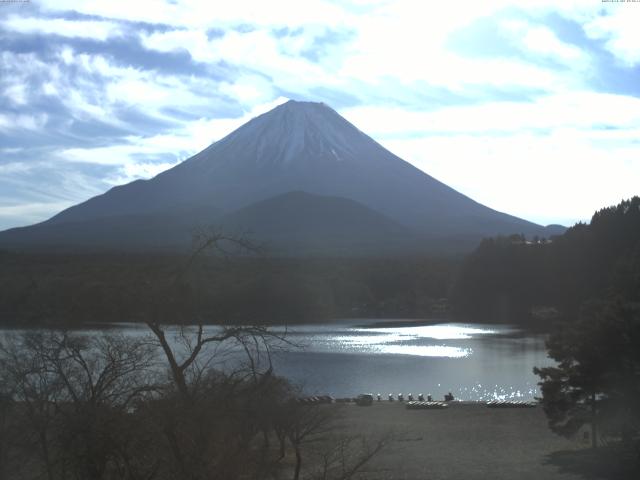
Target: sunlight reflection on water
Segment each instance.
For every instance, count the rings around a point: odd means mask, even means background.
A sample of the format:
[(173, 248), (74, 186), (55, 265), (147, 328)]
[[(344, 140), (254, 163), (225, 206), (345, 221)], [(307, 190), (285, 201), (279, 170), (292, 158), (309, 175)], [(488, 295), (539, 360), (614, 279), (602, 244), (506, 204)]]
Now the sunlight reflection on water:
[(450, 390), (456, 398), (465, 400), (532, 399), (540, 394), (532, 367), (550, 364), (544, 348), (544, 337), (524, 333), (509, 325), (448, 324), (420, 325), (414, 321), (372, 320), (361, 319), (321, 325), (306, 325), (293, 327), (288, 330), (289, 338), (303, 347), (301, 351), (284, 354), (278, 363), (282, 373), (298, 382), (309, 392), (342, 396), (365, 392), (420, 392), (433, 394), (434, 398), (440, 398)]
[(330, 350), (347, 352), (410, 355), (426, 357), (437, 357), (460, 358), (470, 356), (473, 352), (472, 348), (447, 345), (432, 342), (432, 340), (468, 340), (478, 336), (496, 334), (495, 330), (453, 324), (435, 325), (410, 327), (380, 328), (346, 328), (337, 335), (333, 333), (324, 334), (317, 332), (309, 349), (316, 351), (320, 344)]
[(479, 335), (495, 334), (497, 331), (486, 328), (480, 328), (463, 325), (453, 324), (447, 324), (443, 325), (429, 325), (413, 327), (389, 328), (357, 329), (352, 329), (356, 332), (369, 332), (373, 330), (377, 333), (402, 339), (415, 338), (428, 338), (440, 340), (469, 339)]
[(471, 355), (472, 350), (468, 348), (462, 348), (440, 345), (417, 346), (401, 345), (388, 345), (381, 348), (381, 353), (409, 355), (428, 357), (438, 357), (459, 358)]

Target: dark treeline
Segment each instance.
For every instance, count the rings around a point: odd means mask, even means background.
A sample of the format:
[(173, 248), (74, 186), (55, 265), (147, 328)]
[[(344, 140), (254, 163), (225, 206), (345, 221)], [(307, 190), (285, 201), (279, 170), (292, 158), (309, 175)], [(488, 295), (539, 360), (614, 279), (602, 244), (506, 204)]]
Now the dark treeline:
[(88, 322), (146, 321), (151, 318), (170, 322), (192, 322), (204, 317), (211, 323), (286, 323), (309, 322), (345, 317), (400, 317), (411, 318), (442, 317), (452, 304), (456, 318), (467, 321), (524, 323), (545, 327), (559, 315), (576, 316), (583, 302), (590, 299), (619, 297), (623, 301), (640, 301), (640, 198), (634, 198), (595, 213), (590, 224), (576, 224), (563, 235), (547, 239), (528, 239), (521, 235), (486, 239), (463, 261), (453, 257), (324, 258), (277, 258), (256, 255), (227, 258), (201, 256), (185, 276), (180, 273), (188, 262), (187, 255), (115, 254), (64, 254), (0, 252), (0, 322), (5, 325), (80, 324)]
[(640, 197), (636, 197), (596, 212), (589, 224), (578, 223), (564, 234), (550, 239), (528, 240), (519, 235), (484, 240), (480, 245), (463, 263), (452, 293), (457, 313), (463, 317), (511, 322), (527, 318), (533, 323), (544, 324), (560, 315), (566, 318), (576, 318), (584, 301), (597, 298), (631, 302), (640, 302)]
[(188, 262), (188, 256), (125, 254), (49, 254), (0, 252), (0, 323), (7, 325), (76, 325), (87, 322), (110, 322), (160, 320), (170, 323), (198, 321), (201, 317), (212, 323), (285, 323), (308, 322), (347, 317), (419, 317), (442, 316), (447, 310), (447, 299), (459, 263), (458, 259), (416, 257), (394, 258), (277, 258), (250, 256), (227, 258), (200, 256), (195, 264), (189, 266), (187, 276), (181, 273)]
[(541, 403), (553, 432), (569, 437), (578, 434), (590, 434), (592, 446), (608, 445), (611, 458), (635, 472), (630, 477), (613, 475), (617, 478), (637, 478), (638, 436), (640, 429), (640, 301), (640, 197), (634, 197), (615, 206), (602, 209), (594, 214), (589, 224), (577, 224), (562, 235), (548, 239), (528, 239), (521, 235), (486, 239), (463, 262), (451, 293), (456, 314), (467, 319), (524, 323), (530, 328), (538, 327), (549, 333), (546, 344), (548, 354), (556, 364), (533, 369), (540, 378)]
[[(634, 197), (615, 206), (603, 209), (594, 214), (590, 224), (578, 224), (550, 242), (528, 243), (517, 237), (484, 242), (464, 265), (456, 291), (461, 306), (488, 314), (499, 311), (508, 317), (515, 312), (537, 313), (538, 325), (546, 312), (556, 312), (547, 318), (551, 332), (546, 342), (547, 352), (556, 364), (533, 369), (540, 378), (542, 406), (547, 416), (549, 426), (555, 433), (569, 437), (578, 434), (590, 434), (592, 447), (606, 446), (609, 457), (615, 459), (616, 466), (607, 467), (612, 478), (637, 478), (640, 455), (638, 436), (640, 429), (640, 308), (640, 197)], [(477, 282), (478, 270), (483, 270), (485, 282)], [(623, 475), (618, 472), (620, 466), (632, 473)]]

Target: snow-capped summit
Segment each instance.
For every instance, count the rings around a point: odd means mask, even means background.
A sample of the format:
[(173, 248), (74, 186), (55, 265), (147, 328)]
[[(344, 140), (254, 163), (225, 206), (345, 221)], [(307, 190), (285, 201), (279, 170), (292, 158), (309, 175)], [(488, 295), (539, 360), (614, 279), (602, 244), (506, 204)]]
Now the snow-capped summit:
[(271, 168), (278, 165), (284, 166), (299, 163), (353, 161), (363, 160), (358, 154), (359, 149), (365, 147), (372, 140), (364, 134), (324, 103), (304, 102), (291, 100), (253, 119), (185, 164), (211, 165), (227, 162), (242, 162), (253, 167), (264, 167)]

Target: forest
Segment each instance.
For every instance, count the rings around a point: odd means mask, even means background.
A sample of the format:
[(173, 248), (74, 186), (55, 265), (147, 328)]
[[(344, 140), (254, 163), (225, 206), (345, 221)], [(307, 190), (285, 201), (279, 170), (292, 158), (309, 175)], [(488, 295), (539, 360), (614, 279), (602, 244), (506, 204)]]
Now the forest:
[(595, 298), (640, 302), (640, 197), (635, 197), (594, 213), (590, 223), (577, 223), (562, 235), (549, 238), (528, 238), (521, 234), (484, 239), (476, 249), (464, 258), (455, 256), (335, 257), (276, 257), (263, 250), (230, 256), (227, 252), (209, 255), (116, 253), (100, 252), (74, 254), (8, 251), (0, 252), (0, 322), (7, 326), (61, 325), (71, 326), (89, 323), (142, 322), (152, 319), (170, 323), (273, 324), (319, 322), (337, 318), (357, 317), (454, 319), (458, 321), (518, 324), (548, 330), (562, 318), (576, 317), (585, 301)]
[(187, 255), (93, 254), (58, 254), (5, 252), (0, 255), (0, 323), (14, 326), (57, 325), (73, 326), (88, 323), (133, 322), (160, 319), (168, 323), (186, 323), (198, 321), (222, 324), (241, 323), (264, 324), (301, 323), (348, 317), (400, 317), (404, 318), (443, 317), (448, 311), (447, 297), (459, 259), (414, 257), (398, 258), (273, 258), (265, 254), (229, 258), (212, 255), (201, 255), (192, 263)]
[(452, 290), (452, 300), (458, 316), (469, 319), (511, 322), (520, 319), (531, 325), (548, 326), (560, 318), (569, 319), (577, 317), (584, 302), (593, 299), (617, 300), (623, 302), (640, 302), (640, 197), (634, 197), (617, 205), (601, 209), (594, 214), (589, 224), (578, 223), (563, 234), (549, 239), (527, 239), (520, 235), (485, 239), (463, 262)]

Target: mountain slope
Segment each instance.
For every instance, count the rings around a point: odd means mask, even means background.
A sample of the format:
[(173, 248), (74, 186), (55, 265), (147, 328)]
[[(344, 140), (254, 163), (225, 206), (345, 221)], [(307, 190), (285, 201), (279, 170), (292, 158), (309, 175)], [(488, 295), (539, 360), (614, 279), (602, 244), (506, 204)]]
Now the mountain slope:
[[(168, 211), (213, 210), (229, 215), (233, 212), (258, 202), (294, 191), (351, 200), (429, 238), (461, 237), (478, 240), (483, 236), (514, 233), (546, 235), (544, 228), (530, 222), (487, 208), (445, 185), (391, 153), (324, 104), (290, 101), (248, 122), (227, 136), (189, 159), (149, 180), (140, 180), (114, 188), (103, 194), (63, 211), (42, 224), (48, 226), (97, 221), (102, 218), (135, 216), (140, 219), (161, 217)], [(25, 239), (39, 228), (29, 227), (20, 231)], [(128, 240), (123, 234), (122, 247), (126, 248)], [(1, 244), (7, 234), (0, 234)], [(340, 235), (339, 229), (330, 233)]]
[(31, 227), (12, 229), (1, 234), (3, 244), (14, 247), (48, 247), (65, 251), (70, 248), (87, 247), (94, 249), (120, 249), (125, 244), (128, 250), (170, 249), (182, 249), (190, 247), (194, 228), (215, 225), (227, 232), (244, 236), (256, 243), (265, 243), (271, 254), (323, 254), (340, 255), (344, 254), (399, 253), (406, 250), (415, 251), (419, 245), (420, 237), (406, 227), (354, 201), (342, 198), (313, 195), (303, 192), (290, 192), (251, 205), (222, 216), (208, 209), (187, 209), (169, 212), (110, 216), (71, 222), (46, 222)]
[(252, 237), (266, 241), (271, 251), (301, 253), (326, 253), (337, 254), (353, 252), (363, 253), (400, 252), (404, 249), (416, 250), (420, 237), (406, 227), (354, 201), (342, 198), (314, 195), (303, 192), (290, 192), (245, 207), (221, 218), (218, 223), (228, 231), (245, 231)]
[(73, 249), (145, 250), (150, 249), (183, 249), (191, 245), (193, 229), (199, 226), (215, 224), (221, 215), (214, 209), (201, 207), (170, 210), (165, 212), (142, 213), (117, 215), (65, 222), (44, 222), (32, 226), (11, 229), (0, 233), (0, 245), (11, 248), (25, 248), (50, 249), (66, 251)]

